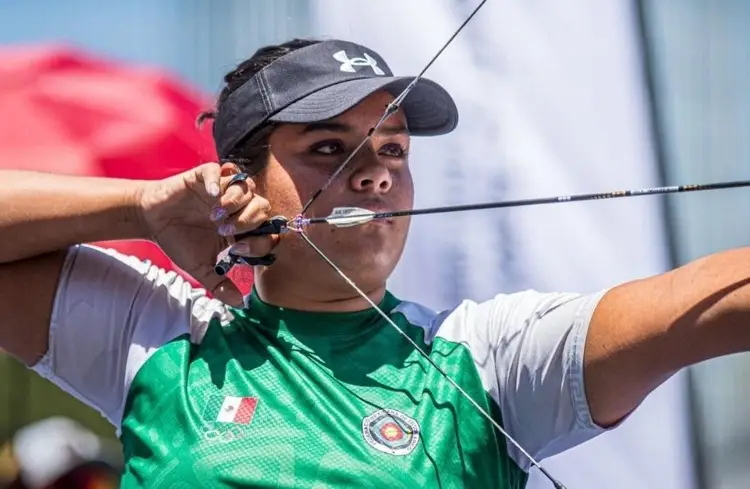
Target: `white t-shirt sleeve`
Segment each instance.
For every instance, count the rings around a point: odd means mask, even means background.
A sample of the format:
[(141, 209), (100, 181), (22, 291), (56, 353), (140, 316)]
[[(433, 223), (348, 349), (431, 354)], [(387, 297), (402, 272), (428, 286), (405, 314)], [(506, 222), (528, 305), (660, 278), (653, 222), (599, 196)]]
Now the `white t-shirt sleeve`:
[[(478, 303), (467, 301), (455, 309), (440, 314), (434, 318), (430, 327), (432, 334), (467, 345), (470, 349), (486, 390), (501, 409), (504, 427), (511, 436), (538, 461), (569, 449), (606, 431), (592, 421), (585, 393), (583, 370), (584, 347), (591, 317), (605, 291), (587, 295), (527, 291), (513, 294), (502, 294), (486, 302)], [(528, 471), (531, 462), (513, 445), (506, 442), (510, 454), (521, 468)]]
[(173, 271), (168, 272), (133, 257), (87, 245), (71, 247), (63, 266), (54, 302), (50, 326), (48, 351), (32, 369), (88, 405), (97, 409), (119, 430), (128, 390), (135, 375), (152, 353), (166, 342), (188, 333), (194, 343), (200, 343), (211, 319), (226, 320), (229, 313), (221, 302), (207, 298), (204, 289), (196, 289)]

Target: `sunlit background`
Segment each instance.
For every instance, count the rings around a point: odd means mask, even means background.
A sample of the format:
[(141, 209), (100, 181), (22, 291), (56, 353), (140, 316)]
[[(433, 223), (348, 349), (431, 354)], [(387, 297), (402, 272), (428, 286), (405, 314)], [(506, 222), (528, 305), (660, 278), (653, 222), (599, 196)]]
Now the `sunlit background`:
[[(487, 145), (487, 141), (519, 141), (524, 99), (506, 85), (523, 66), (549, 54), (547, 75), (533, 80), (556, 100), (572, 100), (562, 112), (536, 107), (530, 112), (544, 124), (548, 120), (585, 131), (582, 120), (589, 109), (584, 95), (579, 112), (566, 72), (584, 67), (590, 73), (611, 69), (606, 63), (555, 64), (555, 45), (533, 26), (534, 16), (549, 18), (554, 0), (530, 2), (522, 9), (523, 0), (489, 0), (488, 13), (501, 19), (505, 8), (531, 23), (484, 23), (478, 18), (428, 75), (456, 90), (465, 132), (440, 146), (421, 140), (416, 148), (436, 163), (453, 159), (491, 166), (502, 157), (506, 168), (521, 175), (498, 180), (505, 196), (532, 197), (572, 191), (611, 190), (625, 185), (680, 184), (749, 179), (750, 163), (750, 2), (742, 0), (613, 1), (635, 56), (627, 67), (642, 96), (625, 105), (639, 105), (649, 169), (655, 180), (594, 180), (599, 189), (585, 183), (586, 172), (572, 170), (537, 187), (534, 167), (518, 172), (522, 160), (533, 163), (534, 137), (524, 143), (533, 150), (504, 151)], [(219, 92), (223, 75), (261, 46), (297, 37), (350, 35), (384, 54), (397, 72), (417, 72), (475, 4), (475, 0), (376, 2), (361, 0), (109, 0), (24, 1), (0, 0), (0, 48), (51, 45), (71, 47), (86, 55), (128, 66), (150, 66), (203, 94), (207, 104)], [(640, 432), (659, 438), (660, 423), (649, 424), (648, 411), (637, 421), (644, 425), (615, 457), (577, 456), (565, 460), (570, 471), (585, 473), (594, 467), (611, 475), (607, 488), (619, 488), (620, 474), (642, 478), (640, 487), (668, 487), (653, 472), (680, 471), (695, 489), (745, 489), (750, 486), (750, 401), (746, 384), (750, 371), (750, 356), (740, 355), (699, 366), (678, 380), (676, 425), (681, 446), (666, 446), (648, 460), (642, 460), (636, 447), (653, 443)], [(629, 219), (645, 223), (643, 229), (622, 228), (635, 239), (659, 244), (653, 268), (669, 267), (724, 248), (750, 244), (750, 190), (732, 190), (652, 199), (648, 210)], [(0, 447), (0, 480), (16, 476), (9, 447), (18, 430), (52, 416), (64, 416), (114, 444), (113, 464), (117, 464), (115, 431), (100, 415), (29, 372), (9, 357), (0, 355)], [(482, 282), (483, 262), (473, 261), (471, 251), (459, 261), (424, 253), (438, 269), (459, 266), (478, 275), (460, 273), (444, 280), (453, 281), (453, 290), (428, 295), (412, 281), (420, 277), (402, 270), (395, 280), (401, 296), (414, 296), (436, 308), (452, 304), (456, 295), (484, 299), (489, 290), (520, 287), (548, 288), (580, 283), (592, 288), (633, 277), (608, 272), (605, 267), (580, 271), (597, 277), (577, 283), (566, 268), (566, 281), (548, 282), (539, 277), (555, 273), (555, 262), (578, 260), (556, 255), (553, 236), (532, 241), (556, 257), (526, 276), (515, 269), (513, 242), (502, 244), (509, 264), (497, 266), (498, 285)], [(473, 201), (472, 189), (429, 185), (427, 173), (443, 171), (445, 165), (431, 171), (425, 164), (417, 175), (422, 206)], [(554, 18), (571, 24), (570, 36), (596, 47), (602, 39), (575, 30), (577, 16), (584, 16), (599, 0), (574, 0)], [(630, 175), (605, 148), (601, 152), (569, 151), (578, 160), (597, 156), (586, 164), (603, 171)], [(455, 217), (436, 216), (413, 230), (415, 236), (438, 230), (419, 244), (442, 239)], [(541, 229), (551, 229), (560, 215), (572, 217), (585, 206), (563, 210), (538, 210), (508, 216), (534, 216)], [(450, 70), (459, 53), (471, 52), (474, 70), (462, 80)], [(524, 231), (490, 213), (483, 213), (484, 228), (509, 229), (504, 238)], [(476, 166), (455, 167), (445, 181), (469, 180)], [(463, 250), (481, 249), (486, 238), (483, 229), (466, 238)], [(579, 240), (595, 247), (606, 247), (609, 236), (584, 235)], [(598, 205), (613, 216), (632, 204), (620, 201)], [(570, 489), (606, 487), (587, 478)], [(564, 139), (549, 146), (552, 154), (567, 151)], [(612, 131), (621, 130), (617, 111), (608, 120)], [(487, 33), (497, 36), (505, 51), (494, 50)], [(23, 162), (0, 161), (2, 168), (24, 167)], [(597, 92), (600, 98), (617, 89), (616, 83)], [(687, 457), (670, 459), (671, 450), (686, 453)], [(523, 182), (523, 195), (516, 194), (514, 182)], [(405, 259), (418, 260), (415, 245)], [(54, 158), (42, 164), (55, 172)], [(577, 133), (584, 150), (586, 134)], [(654, 242), (654, 229), (664, 234)], [(562, 24), (556, 36), (567, 32)], [(471, 99), (480, 93), (484, 101)]]

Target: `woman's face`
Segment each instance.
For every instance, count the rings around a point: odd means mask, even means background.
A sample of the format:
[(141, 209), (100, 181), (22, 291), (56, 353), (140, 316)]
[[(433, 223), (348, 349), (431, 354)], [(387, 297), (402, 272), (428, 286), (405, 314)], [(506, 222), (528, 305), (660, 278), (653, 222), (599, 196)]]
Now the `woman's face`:
[[(377, 92), (340, 116), (325, 122), (306, 125), (289, 124), (280, 126), (270, 136), (270, 153), (267, 168), (255, 179), (258, 192), (269, 200), (275, 213), (291, 219), (297, 215), (311, 196), (324, 185), (335, 170), (362, 141), (381, 118), (386, 106), (394, 98), (386, 92)], [(409, 137), (404, 116), (399, 110), (388, 119), (305, 213), (305, 217), (329, 216), (334, 207), (352, 206), (377, 211), (409, 209), (413, 204), (413, 184), (408, 164)], [(310, 225), (306, 231), (309, 239), (361, 286), (380, 287), (394, 269), (403, 251), (409, 226), (409, 218), (399, 218), (392, 220), (381, 220), (350, 228), (339, 228), (326, 224)], [(296, 233), (291, 232), (282, 239), (276, 250), (278, 268), (288, 269), (288, 265), (314, 269), (327, 266)]]

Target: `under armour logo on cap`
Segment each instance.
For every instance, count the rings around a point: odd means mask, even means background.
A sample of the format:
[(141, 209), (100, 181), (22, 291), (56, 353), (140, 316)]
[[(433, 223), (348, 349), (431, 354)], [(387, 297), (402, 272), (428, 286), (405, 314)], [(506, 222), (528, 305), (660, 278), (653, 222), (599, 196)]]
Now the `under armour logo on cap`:
[(374, 73), (379, 76), (385, 75), (385, 72), (377, 66), (377, 61), (373, 57), (366, 53), (361, 57), (349, 58), (344, 50), (342, 50), (335, 53), (332, 57), (341, 63), (340, 70), (344, 72), (355, 73), (356, 71), (355, 66), (367, 66), (371, 67)]

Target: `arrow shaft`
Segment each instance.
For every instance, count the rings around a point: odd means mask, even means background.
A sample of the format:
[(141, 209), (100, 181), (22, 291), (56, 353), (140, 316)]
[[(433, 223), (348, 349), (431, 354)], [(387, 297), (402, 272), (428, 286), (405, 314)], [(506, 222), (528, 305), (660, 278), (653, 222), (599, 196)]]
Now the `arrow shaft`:
[(305, 225), (327, 223), (336, 225), (336, 221), (346, 219), (349, 223), (353, 219), (360, 218), (368, 220), (431, 214), (450, 213), (477, 210), (493, 209), (515, 207), (598, 200), (605, 200), (619, 198), (701, 191), (715, 190), (746, 187), (750, 187), (750, 181), (744, 180), (706, 184), (658, 187), (594, 193), (514, 200), (473, 204), (434, 207), (428, 208), (373, 213), (365, 213), (364, 208), (361, 214), (353, 213), (345, 217), (334, 216), (310, 218), (305, 221)]

